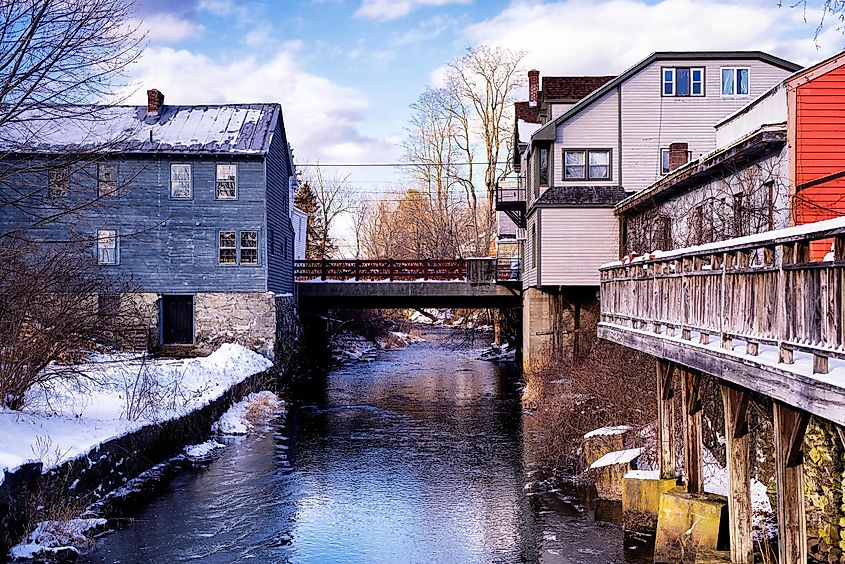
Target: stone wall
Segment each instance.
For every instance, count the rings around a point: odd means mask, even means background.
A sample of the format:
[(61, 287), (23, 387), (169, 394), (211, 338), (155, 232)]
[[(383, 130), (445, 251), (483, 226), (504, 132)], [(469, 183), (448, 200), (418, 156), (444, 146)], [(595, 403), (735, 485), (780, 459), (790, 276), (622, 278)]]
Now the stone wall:
[(304, 347), (304, 331), (299, 315), (297, 299), (291, 295), (275, 295), (275, 346), (273, 358), (281, 371), (279, 375), (283, 382), (287, 382), (293, 377), (300, 373), (303, 365), (302, 358)]
[(275, 354), (277, 329), (276, 320), (276, 296), (272, 293), (230, 292), (224, 293), (197, 293), (195, 297), (195, 332), (197, 353), (208, 354), (224, 343), (236, 342), (273, 360)]

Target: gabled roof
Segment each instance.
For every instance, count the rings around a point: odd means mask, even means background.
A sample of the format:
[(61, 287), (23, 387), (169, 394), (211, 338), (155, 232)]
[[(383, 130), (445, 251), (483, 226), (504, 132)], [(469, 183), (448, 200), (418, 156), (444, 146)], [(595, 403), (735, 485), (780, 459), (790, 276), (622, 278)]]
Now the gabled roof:
[(613, 89), (646, 67), (657, 61), (669, 60), (673, 61), (688, 60), (738, 60), (757, 59), (791, 72), (798, 71), (802, 67), (786, 60), (761, 51), (700, 51), (696, 52), (656, 52), (631, 67), (584, 98), (569, 110), (554, 120), (549, 122), (534, 134), (532, 140), (554, 140), (554, 133), (556, 126), (579, 113)]
[(0, 151), (8, 153), (48, 154), (71, 151), (101, 151), (109, 153), (127, 153), (266, 155), (281, 112), (280, 104), (230, 104), (226, 105), (176, 106), (164, 105), (157, 114), (148, 114), (147, 106), (77, 106), (64, 109), (60, 107), (28, 110), (12, 122), (0, 127)]

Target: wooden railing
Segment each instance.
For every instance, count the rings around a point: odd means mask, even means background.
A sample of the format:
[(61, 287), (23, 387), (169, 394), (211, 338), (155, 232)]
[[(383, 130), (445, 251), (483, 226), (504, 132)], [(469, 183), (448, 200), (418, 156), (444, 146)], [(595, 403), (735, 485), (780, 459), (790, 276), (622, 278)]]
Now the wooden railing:
[[(607, 265), (601, 268), (601, 322), (708, 345), (717, 338), (721, 348), (733, 350), (738, 341), (744, 341), (747, 355), (761, 354), (761, 346), (777, 347), (779, 363), (792, 364), (794, 350), (813, 354), (813, 373), (828, 373), (830, 358), (845, 358), (845, 219), (837, 219), (699, 246)], [(824, 260), (811, 260), (810, 245), (814, 241), (823, 241), (824, 248), (833, 248)]]
[(482, 258), (452, 259), (412, 260), (305, 260), (295, 261), (295, 278), (300, 281), (326, 280), (331, 281), (466, 281), (472, 283), (494, 283), (502, 276), (504, 280), (511, 280), (514, 276), (519, 279), (519, 272), (509, 262), (506, 270), (495, 258), (480, 257)]

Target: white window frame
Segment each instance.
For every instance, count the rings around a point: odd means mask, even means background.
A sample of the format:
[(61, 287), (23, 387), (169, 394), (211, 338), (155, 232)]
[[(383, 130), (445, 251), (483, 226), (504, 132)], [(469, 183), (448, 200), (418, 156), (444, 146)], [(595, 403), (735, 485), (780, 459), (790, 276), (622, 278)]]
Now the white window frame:
[[(696, 66), (677, 66), (673, 67), (660, 67), (661, 77), (660, 85), (662, 97), (676, 97), (680, 98), (697, 97), (701, 97), (705, 96), (706, 90), (706, 71), (704, 67)], [(689, 73), (689, 93), (685, 95), (679, 95), (677, 92), (677, 69), (686, 69)], [(701, 87), (701, 92), (696, 95), (693, 91), (693, 83), (700, 83)], [(701, 75), (700, 81), (693, 81), (693, 75), (695, 71), (700, 71)], [(671, 93), (667, 93), (665, 90), (666, 85), (671, 83)], [(666, 72), (671, 73), (671, 81), (666, 81)]]
[[(742, 98), (750, 96), (751, 88), (751, 76), (750, 67), (744, 66), (740, 66), (736, 67), (720, 67), (720, 96), (726, 98)], [(727, 94), (724, 93), (723, 74), (726, 69), (732, 71), (733, 77), (733, 93)], [(738, 75), (740, 70), (746, 70), (748, 77), (748, 92), (743, 94), (737, 93), (739, 85)]]
[[(217, 163), (215, 166), (215, 199), (220, 200), (238, 200), (238, 168), (236, 163)], [(221, 167), (231, 167), (234, 172), (234, 193), (230, 197), (229, 195), (221, 196), (220, 185), (221, 180), (220, 175), (220, 171)]]
[[(242, 266), (248, 266), (252, 267), (259, 266), (259, 231), (256, 229), (242, 230), (238, 232), (238, 253), (237, 251), (238, 259), (238, 263)], [(254, 242), (254, 247), (245, 247), (243, 236), (248, 233), (254, 233), (255, 237)], [(254, 262), (245, 262), (243, 258), (243, 250), (255, 250), (255, 258)]]
[[(97, 229), (96, 245), (97, 265), (115, 265), (119, 264), (119, 237), (116, 229)], [(112, 251), (112, 256), (110, 261), (105, 253), (110, 250)], [(107, 245), (110, 239), (111, 245)]]
[[(171, 163), (170, 168), (170, 198), (177, 200), (190, 200), (193, 196), (193, 184), (192, 165), (189, 163)], [(177, 169), (187, 169), (187, 195), (175, 195), (174, 190), (175, 181), (174, 172)]]
[[(219, 230), (217, 236), (218, 260), (218, 265), (226, 267), (234, 266), (238, 266), (238, 234), (237, 230)], [(233, 236), (234, 246), (222, 246), (222, 238), (223, 234), (230, 234)], [(221, 252), (224, 250), (230, 250), (234, 251), (232, 262), (223, 262)]]
[[(666, 176), (669, 172), (669, 166), (670, 168), (669, 158), (670, 152), (669, 148), (660, 148), (660, 161), (659, 165), (661, 174)], [(666, 155), (665, 159), (666, 167), (663, 166), (664, 160), (664, 155)]]

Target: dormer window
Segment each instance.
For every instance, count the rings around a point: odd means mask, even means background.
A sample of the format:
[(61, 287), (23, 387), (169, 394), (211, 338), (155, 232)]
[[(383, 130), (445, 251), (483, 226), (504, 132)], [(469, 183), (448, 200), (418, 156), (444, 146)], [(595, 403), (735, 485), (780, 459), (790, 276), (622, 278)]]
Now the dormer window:
[(704, 68), (698, 67), (666, 67), (662, 69), (662, 95), (669, 97), (677, 97), (704, 96)]

